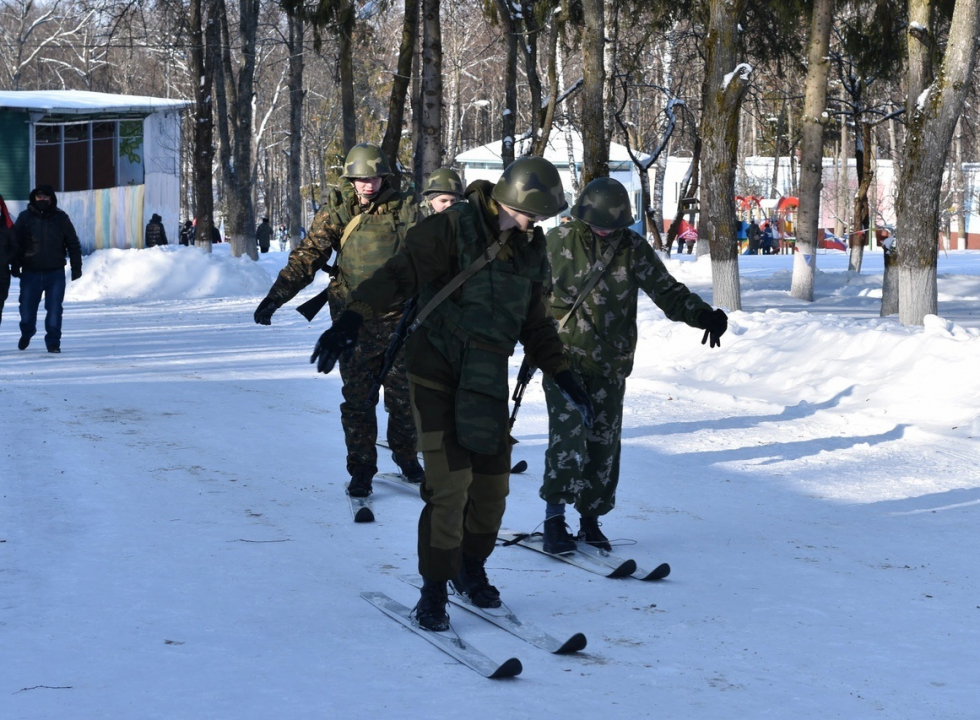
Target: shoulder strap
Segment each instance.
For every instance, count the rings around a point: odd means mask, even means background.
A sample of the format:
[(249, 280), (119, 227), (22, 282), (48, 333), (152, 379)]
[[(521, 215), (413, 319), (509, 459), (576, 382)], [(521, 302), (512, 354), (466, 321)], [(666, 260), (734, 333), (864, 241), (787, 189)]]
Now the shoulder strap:
[(502, 247), (502, 243), (498, 240), (484, 250), (480, 257), (446, 284), (419, 312), (409, 329), (409, 333), (414, 332), (437, 306), (447, 298), (468, 279), (494, 259)]
[(362, 213), (355, 216), (346, 226), (340, 240), (340, 250), (342, 250), (350, 235), (356, 230), (365, 214)]
[(575, 311), (584, 301), (595, 286), (610, 263), (619, 248), (621, 237), (615, 242), (610, 244), (605, 251), (587, 279), (575, 301), (567, 313), (559, 320), (558, 325), (559, 331), (563, 329)]

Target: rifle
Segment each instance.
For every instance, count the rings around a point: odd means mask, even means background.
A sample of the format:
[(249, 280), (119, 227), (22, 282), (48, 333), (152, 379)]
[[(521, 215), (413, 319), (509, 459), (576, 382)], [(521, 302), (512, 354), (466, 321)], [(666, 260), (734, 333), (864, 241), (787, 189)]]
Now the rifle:
[(512, 398), (514, 405), (509, 421), (509, 427), (512, 429), (515, 423), (517, 414), (521, 404), (524, 393), (532, 378), (536, 371), (536, 368), (530, 364), (526, 355), (525, 355), (519, 371), (517, 381)]
[(412, 320), (415, 314), (418, 296), (407, 301), (403, 308), (403, 314), (385, 349), (383, 364), (370, 389), (370, 398), (377, 399), (380, 388), (391, 369), (399, 352), (412, 330)]

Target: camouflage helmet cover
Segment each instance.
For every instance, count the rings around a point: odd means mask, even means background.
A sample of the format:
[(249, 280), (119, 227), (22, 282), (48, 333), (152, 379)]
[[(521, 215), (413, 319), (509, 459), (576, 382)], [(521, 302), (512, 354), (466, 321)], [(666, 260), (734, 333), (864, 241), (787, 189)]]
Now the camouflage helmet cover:
[(568, 208), (559, 172), (552, 163), (542, 157), (523, 157), (517, 159), (506, 168), (494, 187), (491, 196), (497, 202), (530, 215), (544, 218), (553, 216)]
[(461, 179), (457, 173), (449, 168), (438, 168), (429, 175), (424, 184), (422, 195), (439, 194), (450, 194), (462, 197), (464, 193)]
[(355, 179), (387, 176), (392, 174), (388, 161), (381, 149), (375, 145), (367, 143), (361, 143), (352, 147), (348, 153), (345, 161), (342, 177), (349, 179)]
[(572, 216), (594, 227), (611, 230), (629, 227), (634, 221), (631, 210), (629, 194), (627, 190), (619, 181), (606, 177), (592, 180), (585, 188), (570, 212)]

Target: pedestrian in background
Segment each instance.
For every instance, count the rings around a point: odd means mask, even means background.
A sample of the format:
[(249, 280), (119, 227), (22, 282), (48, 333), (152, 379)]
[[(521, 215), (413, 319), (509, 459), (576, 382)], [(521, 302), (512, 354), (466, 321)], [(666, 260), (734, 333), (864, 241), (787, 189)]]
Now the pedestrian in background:
[(82, 277), (81, 245), (69, 216), (57, 207), (57, 198), (50, 185), (41, 185), (30, 192), (28, 208), (21, 212), (15, 224), (16, 263), (20, 271), (20, 324), (21, 336), (17, 348), (25, 351), (36, 332), (37, 315), (42, 293), (45, 299), (45, 342), (48, 352), (61, 353), (63, 303), (66, 285), (65, 273), (66, 257), (70, 259), (72, 282)]

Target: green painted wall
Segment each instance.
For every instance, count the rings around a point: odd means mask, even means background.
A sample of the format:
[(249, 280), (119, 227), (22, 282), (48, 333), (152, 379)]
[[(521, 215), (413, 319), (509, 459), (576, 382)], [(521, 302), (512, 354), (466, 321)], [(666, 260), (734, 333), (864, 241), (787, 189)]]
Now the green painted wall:
[(29, 153), (30, 143), (28, 113), (18, 110), (0, 108), (0, 193), (6, 200), (27, 200), (31, 189), (29, 185), (30, 174), (29, 167)]

